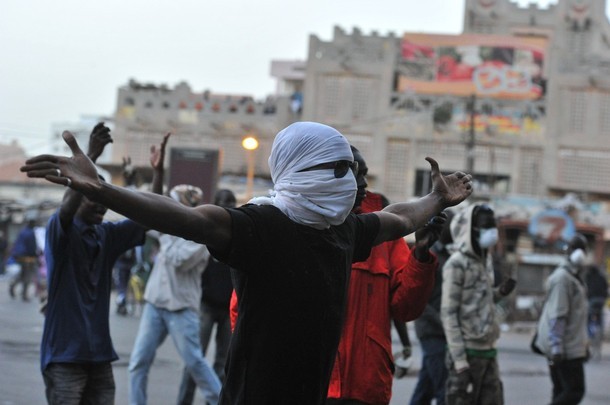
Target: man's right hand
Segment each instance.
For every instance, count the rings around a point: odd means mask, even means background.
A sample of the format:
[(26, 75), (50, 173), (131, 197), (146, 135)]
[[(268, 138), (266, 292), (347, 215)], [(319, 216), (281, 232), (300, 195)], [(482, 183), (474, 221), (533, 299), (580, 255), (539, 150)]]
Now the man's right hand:
[(62, 135), (63, 139), (70, 148), (72, 152), (73, 156), (69, 157), (45, 154), (36, 156), (27, 160), (25, 165), (20, 168), (20, 171), (26, 173), (28, 177), (35, 178), (43, 178), (50, 182), (70, 187), (78, 191), (85, 192), (93, 189), (100, 184), (96, 168), (91, 159), (83, 153), (72, 133), (68, 131), (64, 131)]
[(565, 357), (560, 353), (556, 353), (558, 354), (553, 354), (548, 360), (549, 365), (552, 366), (556, 366), (558, 365), (565, 360)]
[(448, 175), (442, 175), (440, 171), (438, 163), (432, 157), (425, 157), (431, 166), (432, 191), (437, 194), (441, 198), (444, 209), (445, 208), (457, 205), (469, 197), (473, 190), (472, 185), (472, 175), (458, 171)]
[(456, 370), (458, 382), (459, 385), (463, 390), (468, 391), (468, 385), (472, 383), (472, 378), (469, 367), (466, 367), (459, 370)]

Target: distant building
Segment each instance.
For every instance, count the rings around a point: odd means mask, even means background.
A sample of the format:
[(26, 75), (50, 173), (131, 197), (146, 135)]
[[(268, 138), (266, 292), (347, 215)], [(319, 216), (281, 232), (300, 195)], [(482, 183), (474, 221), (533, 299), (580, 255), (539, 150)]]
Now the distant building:
[(434, 156), (445, 171), (464, 170), (474, 172), (478, 197), (517, 195), (540, 197), (560, 197), (571, 191), (588, 200), (603, 200), (610, 195), (610, 98), (610, 26), (605, 13), (606, 1), (562, 0), (545, 8), (521, 7), (509, 0), (466, 0), (463, 35), (407, 33), (400, 35), (363, 34), (357, 27), (349, 33), (337, 27), (330, 42), (310, 35), (307, 61), (273, 61), (270, 73), (278, 79), (277, 94), (262, 102), (245, 95), (221, 95), (209, 91), (195, 92), (184, 82), (172, 88), (133, 81), (119, 89), (115, 119), (117, 133), (111, 159), (115, 164), (128, 154), (138, 166), (147, 163), (149, 145), (158, 142), (166, 131), (176, 132), (170, 147), (210, 148), (221, 151), (221, 174), (245, 174), (247, 152), (240, 146), (241, 138), (253, 133), (261, 142), (256, 154), (255, 169), (257, 176), (268, 176), (267, 158), (274, 135), (293, 120), (320, 121), (340, 129), (368, 160), (371, 187), (397, 202), (429, 192), (429, 166), (423, 157)]
[(175, 134), (171, 140), (169, 148), (187, 148), (220, 150), (222, 173), (246, 174), (247, 151), (241, 147), (241, 140), (249, 134), (259, 139), (259, 148), (256, 152), (255, 169), (258, 175), (268, 176), (267, 160), (273, 138), (280, 129), (298, 118), (290, 112), (290, 96), (269, 97), (266, 101), (256, 101), (249, 95), (228, 95), (213, 93), (209, 91), (194, 92), (187, 83), (181, 83), (172, 88), (162, 85), (141, 84), (132, 80), (129, 84), (119, 89), (115, 119), (116, 133), (121, 135), (114, 139), (112, 161), (118, 164), (124, 156), (130, 156), (136, 166), (147, 166), (150, 145), (159, 143), (166, 132), (170, 131)]
[(65, 192), (65, 188), (48, 182), (42, 179), (29, 178), (19, 170), (27, 158), (24, 149), (15, 142), (9, 144), (0, 144), (0, 230), (12, 238), (12, 234), (8, 231), (11, 224), (21, 224), (25, 219), (26, 212), (34, 213), (40, 220), (45, 220), (49, 209), (55, 208)]
[[(401, 37), (363, 34), (356, 28), (350, 34), (336, 27), (332, 41), (323, 41), (312, 35), (310, 41), (305, 82), (303, 119), (325, 122), (340, 129), (366, 155), (374, 180), (372, 185), (395, 201), (428, 192), (428, 165), (423, 158), (429, 155), (438, 159), (446, 171), (472, 169), (477, 181), (477, 195), (519, 194), (533, 196), (561, 196), (570, 191), (594, 200), (610, 196), (610, 144), (607, 140), (610, 132), (610, 28), (605, 11), (606, 1), (562, 1), (543, 9), (533, 5), (523, 8), (508, 0), (466, 0), (465, 5), (464, 35), (405, 34)], [(474, 115), (468, 107), (476, 93)]]

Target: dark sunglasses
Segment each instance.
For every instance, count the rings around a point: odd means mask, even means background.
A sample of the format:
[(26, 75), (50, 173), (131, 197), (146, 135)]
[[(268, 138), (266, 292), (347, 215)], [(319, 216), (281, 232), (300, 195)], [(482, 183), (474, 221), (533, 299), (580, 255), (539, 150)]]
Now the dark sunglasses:
[(358, 161), (351, 162), (347, 160), (339, 160), (339, 161), (320, 164), (306, 169), (300, 170), (300, 172), (316, 170), (333, 169), (335, 178), (343, 178), (348, 172), (351, 168), (355, 178), (357, 176), (358, 170)]

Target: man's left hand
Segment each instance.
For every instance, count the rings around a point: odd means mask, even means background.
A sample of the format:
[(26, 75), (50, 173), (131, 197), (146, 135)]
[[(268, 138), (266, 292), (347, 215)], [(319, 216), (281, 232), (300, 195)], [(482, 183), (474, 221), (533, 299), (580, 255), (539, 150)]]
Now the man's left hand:
[(90, 135), (87, 155), (91, 160), (95, 162), (102, 153), (106, 145), (113, 142), (113, 140), (110, 134), (110, 130), (103, 122), (99, 122), (93, 129)]
[(414, 254), (417, 260), (424, 262), (429, 260), (429, 249), (438, 239), (447, 219), (447, 216), (443, 211), (430, 220), (426, 225), (415, 232), (416, 243), (415, 246)]
[(514, 289), (516, 285), (516, 280), (512, 279), (513, 278), (509, 278), (505, 280), (504, 280), (499, 287), (499, 291), (501, 295), (506, 296), (510, 294)]

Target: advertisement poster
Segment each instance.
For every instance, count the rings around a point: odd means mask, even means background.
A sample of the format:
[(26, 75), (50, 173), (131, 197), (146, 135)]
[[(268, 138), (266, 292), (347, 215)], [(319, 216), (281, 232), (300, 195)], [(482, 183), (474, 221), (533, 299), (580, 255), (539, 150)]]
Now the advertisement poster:
[(504, 36), (468, 34), (459, 35), (405, 34), (402, 40), (402, 57), (399, 68), (400, 72), (397, 91), (421, 94), (440, 95), (469, 96), (475, 94), (482, 97), (505, 99), (517, 99), (534, 100), (544, 96), (544, 80), (543, 65), (547, 43), (547, 39)]

